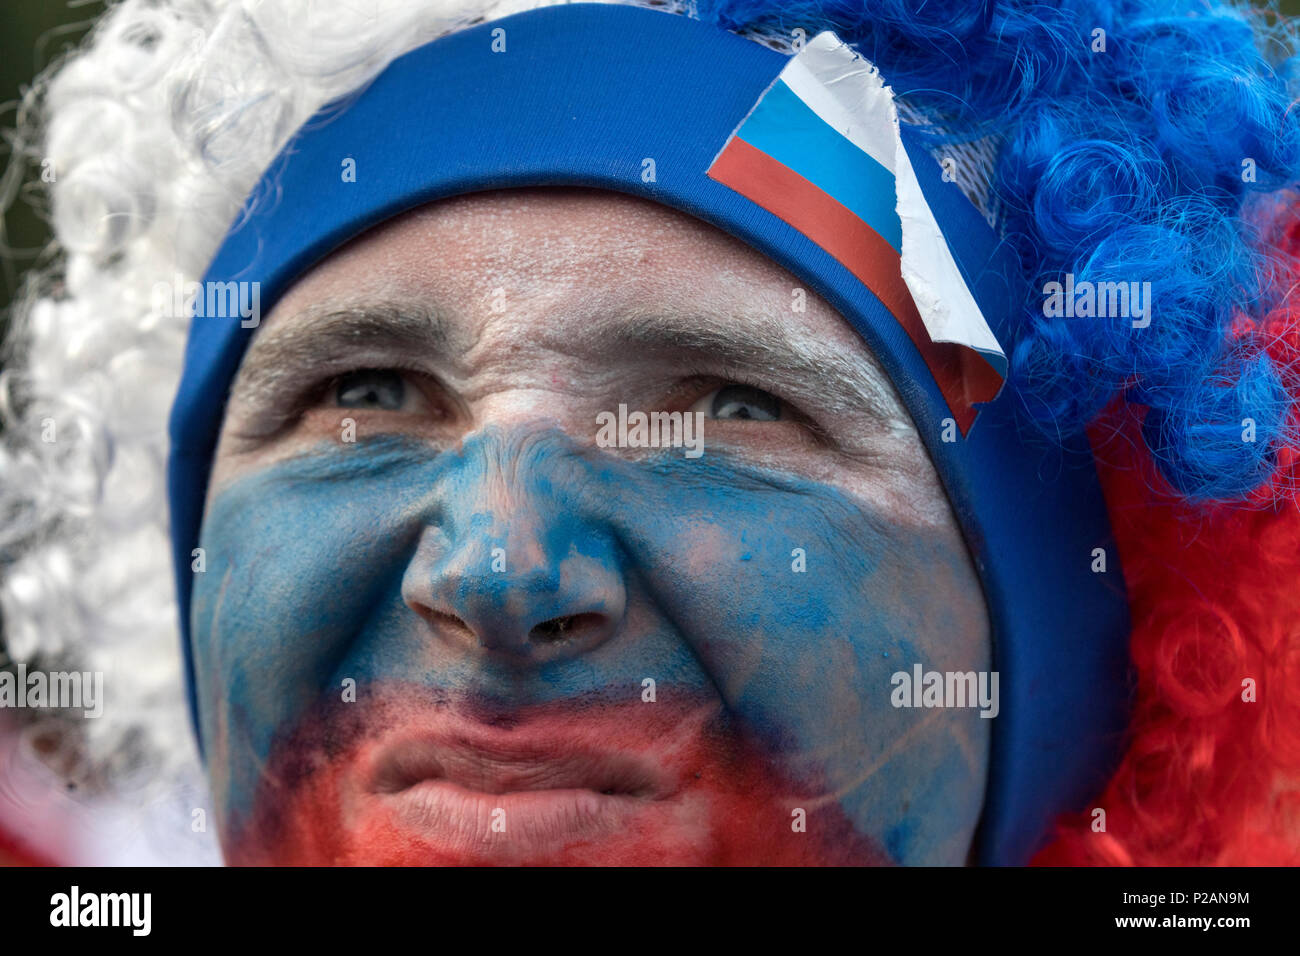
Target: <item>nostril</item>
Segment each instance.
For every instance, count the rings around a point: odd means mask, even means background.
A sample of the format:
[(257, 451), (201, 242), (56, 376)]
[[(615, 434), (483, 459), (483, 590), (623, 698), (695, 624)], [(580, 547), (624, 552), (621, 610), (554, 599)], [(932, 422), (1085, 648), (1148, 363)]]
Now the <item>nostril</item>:
[(449, 635), (455, 635), (462, 638), (477, 640), (473, 630), (466, 622), (456, 615), (447, 613), (425, 606), (420, 606), (419, 612), (431, 625)]
[(554, 644), (586, 637), (604, 627), (606, 619), (604, 615), (596, 613), (582, 613), (559, 617), (545, 621), (533, 627), (529, 633), (529, 640), (541, 644)]

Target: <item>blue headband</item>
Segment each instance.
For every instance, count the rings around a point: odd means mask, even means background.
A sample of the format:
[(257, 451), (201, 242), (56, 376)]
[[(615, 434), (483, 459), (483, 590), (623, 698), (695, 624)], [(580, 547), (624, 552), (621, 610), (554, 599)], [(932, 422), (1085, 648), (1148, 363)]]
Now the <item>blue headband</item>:
[[(353, 237), (403, 211), (449, 196), (512, 187), (580, 184), (635, 195), (681, 210), (736, 236), (806, 282), (859, 332), (890, 376), (928, 447), (980, 574), (992, 626), (994, 667), (1000, 674), (1001, 710), (993, 725), (988, 786), (975, 857), (983, 864), (1022, 864), (1041, 845), (1053, 819), (1099, 794), (1119, 756), (1128, 715), (1128, 602), (1089, 446), (1082, 437), (1050, 449), (1023, 441), (1009, 389), (979, 409), (977, 424), (952, 440), (953, 394), (940, 386), (934, 349), (926, 349), (880, 284), (862, 279), (818, 242), (833, 246), (836, 236), (810, 236), (782, 217), (779, 200), (761, 204), (711, 166), (790, 60), (787, 56), (713, 26), (656, 10), (605, 4), (573, 4), (533, 10), (448, 35), (400, 57), (343, 108), (334, 103), (308, 122), (270, 167), (252, 195), (258, 199), (226, 236), (203, 282), (257, 282), (266, 311), (306, 270)], [(176, 580), (192, 717), (195, 701), (189, 632), (192, 550), (197, 546), (209, 476), (228, 391), (254, 330), (235, 319), (196, 318), (191, 325), (183, 372), (170, 423), (169, 495)], [(984, 219), (904, 127), (903, 142), (926, 200), (971, 293), (997, 338), (1007, 343), (1017, 298), (1015, 272)], [(342, 182), (341, 163), (350, 156), (356, 162), (356, 182)], [(1109, 571), (1093, 573), (1095, 548), (1105, 548)], [(493, 52), (494, 31), (504, 28), (509, 53)], [(655, 176), (642, 178), (646, 157), (654, 157)], [(889, 225), (877, 223), (874, 232), (888, 242)]]

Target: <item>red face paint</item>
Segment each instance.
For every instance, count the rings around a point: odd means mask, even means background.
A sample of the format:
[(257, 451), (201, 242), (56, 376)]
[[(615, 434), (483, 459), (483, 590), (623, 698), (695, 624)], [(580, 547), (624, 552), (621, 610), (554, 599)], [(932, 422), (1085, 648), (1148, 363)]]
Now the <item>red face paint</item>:
[(274, 749), (249, 818), (235, 823), (224, 840), (228, 862), (238, 865), (700, 865), (878, 864), (891, 862), (872, 842), (855, 832), (835, 798), (809, 782), (784, 779), (769, 772), (777, 762), (758, 745), (730, 728), (716, 702), (561, 703), (491, 712), (461, 704), (415, 703), (429, 696), (426, 688), (390, 688), (362, 704), (328, 703)]

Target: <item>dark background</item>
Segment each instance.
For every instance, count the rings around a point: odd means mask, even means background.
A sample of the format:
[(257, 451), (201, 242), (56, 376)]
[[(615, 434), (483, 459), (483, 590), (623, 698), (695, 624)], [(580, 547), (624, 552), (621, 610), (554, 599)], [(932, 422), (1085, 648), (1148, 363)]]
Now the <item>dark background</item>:
[(20, 171), (12, 166), (11, 146), (20, 95), (36, 74), (63, 56), (85, 36), (92, 21), (106, 8), (102, 0), (0, 0), (0, 204), (7, 204), (0, 227), (0, 332), (6, 325), (8, 306), (19, 287), (22, 272), (33, 264), (51, 236), (43, 215), (23, 198), (35, 195), (34, 187), (21, 184), (39, 176), (39, 166)]

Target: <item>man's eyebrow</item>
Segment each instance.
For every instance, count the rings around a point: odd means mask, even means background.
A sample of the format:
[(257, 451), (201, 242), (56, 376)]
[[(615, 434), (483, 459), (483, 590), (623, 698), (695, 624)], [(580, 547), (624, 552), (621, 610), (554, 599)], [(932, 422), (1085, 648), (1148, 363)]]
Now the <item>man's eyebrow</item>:
[(232, 390), (236, 394), (250, 396), (274, 387), (282, 377), (301, 373), (302, 369), (358, 357), (370, 346), (413, 355), (447, 355), (454, 344), (450, 324), (433, 308), (416, 304), (370, 303), (352, 306), (326, 302), (304, 308), (285, 320), (268, 325), (254, 340), (245, 356)]
[(617, 322), (598, 323), (592, 329), (592, 344), (618, 347), (639, 353), (695, 353), (720, 368), (760, 375), (762, 380), (752, 383), (761, 387), (765, 381), (800, 395), (817, 394), (822, 409), (832, 412), (868, 411), (888, 424), (911, 428), (910, 418), (891, 382), (864, 342), (858, 351), (847, 354), (841, 345), (790, 332), (776, 318), (759, 314), (745, 315), (743, 331), (738, 334), (734, 322), (710, 321), (707, 316), (664, 314), (651, 314)]
[[(834, 413), (865, 411), (891, 427), (912, 428), (909, 417), (883, 369), (865, 345), (849, 354), (840, 345), (787, 331), (778, 318), (758, 313), (744, 315), (738, 330), (736, 317), (714, 318), (702, 313), (653, 312), (634, 315), (614, 314), (590, 322), (579, 341), (565, 340), (563, 349), (597, 362), (612, 355), (645, 354), (680, 356), (691, 366), (710, 365), (720, 373), (759, 379), (752, 383), (803, 396), (813, 395), (820, 409)], [(468, 344), (460, 341), (452, 326), (437, 309), (421, 303), (374, 302), (354, 305), (328, 301), (308, 307), (263, 329), (248, 349), (231, 394), (254, 400), (259, 393), (273, 392), (282, 379), (300, 377), (303, 370), (357, 360), (370, 347), (416, 356), (436, 355), (445, 359), (463, 354)]]

